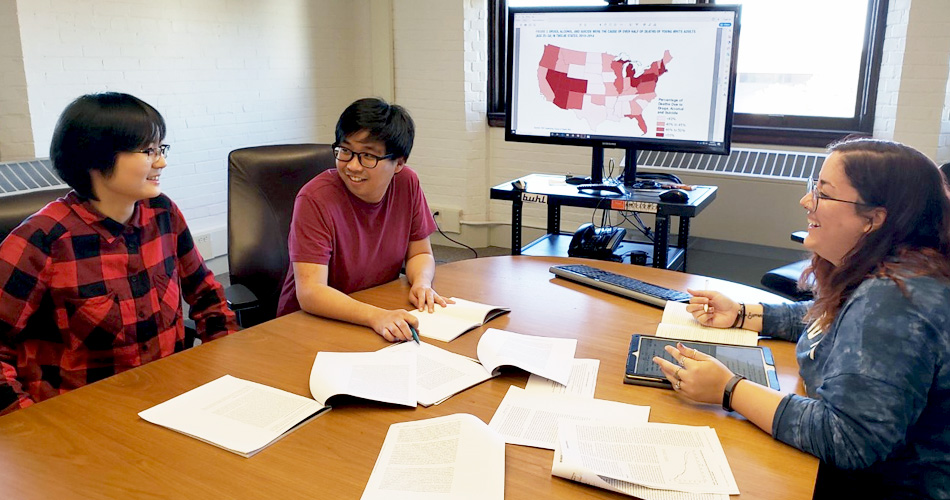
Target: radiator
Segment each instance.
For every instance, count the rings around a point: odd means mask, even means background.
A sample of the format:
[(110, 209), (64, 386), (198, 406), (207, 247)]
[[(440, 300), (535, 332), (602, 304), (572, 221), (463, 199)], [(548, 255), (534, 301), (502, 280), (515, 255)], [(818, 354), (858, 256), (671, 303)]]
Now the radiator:
[(28, 161), (0, 163), (0, 195), (32, 190), (66, 186), (65, 183), (56, 175), (49, 158)]

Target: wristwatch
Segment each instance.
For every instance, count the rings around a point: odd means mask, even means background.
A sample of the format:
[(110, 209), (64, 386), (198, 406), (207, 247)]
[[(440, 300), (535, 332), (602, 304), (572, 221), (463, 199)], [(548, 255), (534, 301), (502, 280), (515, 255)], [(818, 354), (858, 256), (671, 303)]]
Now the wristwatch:
[(731, 403), (734, 390), (738, 383), (742, 380), (746, 379), (746, 377), (739, 375), (734, 375), (726, 385), (724, 390), (722, 402), (722, 407), (725, 411), (730, 412), (734, 411)]

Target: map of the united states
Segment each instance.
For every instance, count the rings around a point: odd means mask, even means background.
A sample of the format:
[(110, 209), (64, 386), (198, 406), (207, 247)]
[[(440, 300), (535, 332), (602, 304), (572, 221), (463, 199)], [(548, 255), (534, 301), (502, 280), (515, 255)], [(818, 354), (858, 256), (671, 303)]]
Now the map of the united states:
[(636, 120), (641, 131), (646, 135), (648, 128), (642, 116), (643, 110), (657, 97), (656, 90), (659, 77), (667, 72), (667, 65), (672, 59), (670, 52), (666, 51), (661, 59), (652, 63), (638, 75), (634, 62), (623, 54), (617, 56), (607, 53), (577, 51), (547, 44), (539, 64), (538, 75), (540, 90), (546, 99), (562, 109), (575, 110), (579, 117), (587, 120), (593, 130), (604, 120), (619, 121), (624, 118)]

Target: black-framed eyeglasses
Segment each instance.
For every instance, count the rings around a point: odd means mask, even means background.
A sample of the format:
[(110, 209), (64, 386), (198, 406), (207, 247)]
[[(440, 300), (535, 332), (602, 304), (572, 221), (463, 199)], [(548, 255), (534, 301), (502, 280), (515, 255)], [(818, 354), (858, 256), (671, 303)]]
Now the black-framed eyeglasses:
[(818, 185), (815, 179), (809, 177), (807, 184), (807, 193), (812, 194), (812, 211), (817, 210), (819, 202), (819, 200), (826, 200), (852, 204), (854, 205), (870, 207), (876, 207), (877, 205), (854, 201), (852, 201), (834, 198), (819, 193), (818, 189)]
[(383, 156), (379, 156), (369, 153), (357, 153), (339, 145), (333, 145), (333, 152), (334, 156), (337, 160), (345, 163), (351, 161), (354, 156), (357, 156), (360, 164), (365, 168), (371, 169), (376, 167), (379, 161), (393, 158), (394, 154), (388, 154)]
[(143, 150), (134, 151), (140, 153), (144, 153), (153, 161), (157, 159), (159, 155), (163, 157), (167, 158), (171, 146), (168, 144), (162, 144), (157, 147), (150, 147)]

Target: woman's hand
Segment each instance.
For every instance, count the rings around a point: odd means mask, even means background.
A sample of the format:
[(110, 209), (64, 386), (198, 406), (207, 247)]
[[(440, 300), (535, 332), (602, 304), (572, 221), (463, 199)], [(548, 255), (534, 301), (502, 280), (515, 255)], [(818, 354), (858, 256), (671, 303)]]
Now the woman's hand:
[(696, 290), (686, 289), (693, 296), (686, 308), (701, 325), (719, 328), (730, 328), (735, 324), (740, 310), (739, 304), (728, 297), (718, 292), (705, 290)]
[(718, 360), (693, 348), (688, 348), (678, 342), (676, 347), (666, 345), (665, 350), (676, 360), (677, 365), (657, 356), (652, 359), (661, 369), (676, 391), (693, 400), (705, 403), (721, 404), (725, 387), (734, 374)]
[(408, 311), (402, 310), (381, 310), (383, 311), (372, 319), (370, 325), (373, 330), (389, 342), (393, 342), (413, 340), (412, 333), (410, 329), (410, 324), (415, 329), (418, 325), (418, 319), (411, 315)]
[(450, 299), (446, 299), (442, 297), (427, 284), (416, 283), (411, 286), (409, 294), (410, 303), (420, 311), (426, 310), (430, 313), (434, 311), (435, 304), (445, 307), (448, 303), (455, 303)]

